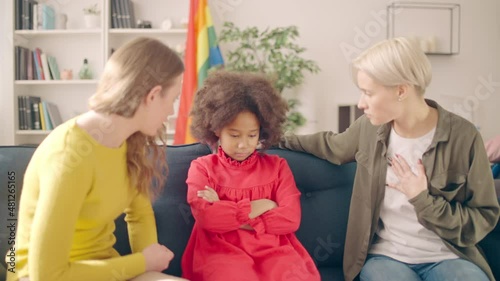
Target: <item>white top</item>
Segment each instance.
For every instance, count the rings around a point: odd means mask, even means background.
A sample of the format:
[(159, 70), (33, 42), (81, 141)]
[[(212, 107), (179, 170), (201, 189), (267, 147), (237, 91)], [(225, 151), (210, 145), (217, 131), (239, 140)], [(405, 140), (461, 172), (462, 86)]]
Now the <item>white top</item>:
[[(399, 191), (389, 187), (385, 187), (385, 196), (381, 208), (379, 224), (377, 232), (377, 238), (369, 251), (370, 254), (381, 254), (406, 263), (426, 263), (437, 262), (448, 259), (458, 258), (459, 257), (449, 250), (438, 235), (427, 229), (418, 222), (416, 213), (412, 204), (409, 203), (406, 195)], [(393, 158), (398, 154), (404, 157), (414, 173), (417, 171), (417, 162), (422, 156), (427, 149), (431, 142), (435, 132), (435, 128), (424, 136), (413, 139), (400, 137), (393, 128), (390, 135), (387, 156)], [(390, 165), (387, 170), (386, 183), (399, 183), (399, 181)]]

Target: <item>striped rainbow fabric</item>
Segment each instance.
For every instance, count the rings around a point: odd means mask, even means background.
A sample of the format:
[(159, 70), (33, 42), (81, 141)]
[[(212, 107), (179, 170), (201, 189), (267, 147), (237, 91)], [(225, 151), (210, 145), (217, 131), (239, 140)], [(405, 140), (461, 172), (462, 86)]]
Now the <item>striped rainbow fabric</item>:
[(202, 85), (207, 76), (209, 69), (213, 67), (223, 65), (223, 59), (219, 48), (216, 44), (216, 36), (209, 8), (206, 0), (190, 0), (190, 8), (185, 58), (185, 70), (183, 78), (183, 83), (179, 109), (174, 140), (174, 144), (185, 144), (197, 142), (189, 132), (190, 122), (189, 114), (194, 96), (196, 92)]

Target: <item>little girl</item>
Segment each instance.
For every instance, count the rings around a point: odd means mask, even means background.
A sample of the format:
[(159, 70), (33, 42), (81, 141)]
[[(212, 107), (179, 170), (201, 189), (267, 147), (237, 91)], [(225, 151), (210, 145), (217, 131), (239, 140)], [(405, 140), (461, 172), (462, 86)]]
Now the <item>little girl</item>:
[(217, 153), (198, 158), (192, 162), (187, 178), (188, 192), (187, 199), (196, 221), (182, 260), (183, 277), (193, 281), (255, 280), (294, 280), (320, 280), (320, 275), (311, 257), (295, 236), (301, 219), (300, 195), (287, 162), (282, 158), (255, 151), (258, 145), (265, 149), (279, 140), (282, 134), (282, 125), (286, 118), (287, 104), (274, 89), (268, 80), (258, 75), (246, 73), (217, 72), (206, 80), (203, 87), (196, 95), (191, 113), (192, 119), (191, 131), (194, 137), (214, 147), (219, 143)]

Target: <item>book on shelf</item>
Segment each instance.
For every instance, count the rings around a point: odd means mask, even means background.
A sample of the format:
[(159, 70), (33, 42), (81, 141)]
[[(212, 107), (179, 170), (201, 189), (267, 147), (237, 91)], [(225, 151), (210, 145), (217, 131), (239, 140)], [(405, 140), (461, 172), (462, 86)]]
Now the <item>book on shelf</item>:
[(47, 113), (49, 117), (50, 123), (53, 129), (63, 123), (63, 121), (62, 119), (59, 111), (57, 105), (54, 104), (49, 102), (46, 102)]
[(15, 28), (17, 30), (21, 30), (22, 28), (22, 0), (15, 0), (14, 4), (15, 6), (14, 14)]
[(39, 105), (41, 101), (41, 98), (39, 97), (30, 97), (31, 100), (30, 101), (32, 105), (32, 119), (33, 125), (32, 129), (37, 130), (41, 130), (41, 124), (40, 119), (41, 121), (40, 114)]
[(49, 67), (51, 75), (54, 81), (55, 80), (60, 80), (60, 74), (56, 59), (55, 57), (51, 56), (47, 56), (48, 62)]
[(136, 27), (135, 22), (135, 18), (133, 6), (133, 2), (130, 0), (121, 0), (125, 2), (124, 4), (125, 10), (125, 20), (127, 28), (134, 28)]
[(52, 80), (50, 73), (49, 67), (47, 59), (47, 55), (45, 53), (41, 53), (40, 55), (41, 59), (43, 72), (45, 77), (45, 80)]
[(28, 49), (26, 50), (27, 62), (27, 72), (26, 76), (27, 80), (34, 80), (34, 70), (33, 66), (34, 60), (32, 55), (32, 51)]
[(118, 8), (119, 18), (119, 24), (120, 24), (119, 28), (127, 28), (127, 25), (125, 17), (126, 17), (125, 13), (125, 9), (124, 5), (125, 0), (117, 0), (118, 4)]
[(38, 76), (38, 80), (45, 80), (45, 74), (43, 70), (42, 64), (41, 57), (42, 50), (39, 48), (35, 48), (34, 53), (34, 58), (36, 61), (36, 69)]
[(16, 80), (61, 80), (59, 69), (56, 58), (48, 54), (42, 52), (41, 48), (36, 48), (32, 50), (19, 46), (15, 46), (15, 64), (16, 68), (15, 75)]
[(133, 2), (130, 0), (111, 0), (111, 12), (110, 10), (111, 22), (112, 28), (136, 28), (135, 20), (135, 16)]
[(15, 6), (14, 16), (15, 18), (15, 30), (36, 30), (43, 29), (47, 30), (51, 29), (55, 29), (55, 11), (53, 7), (45, 3), (39, 3), (39, 1), (29, 0), (15, 0), (14, 4)]
[(18, 116), (19, 124), (18, 126), (19, 130), (51, 130), (59, 125), (63, 123), (58, 107), (52, 103), (44, 101), (39, 96), (18, 96)]
[(24, 113), (26, 109), (25, 110), (25, 106), (24, 101), (22, 96), (18, 96), (18, 126), (19, 130), (26, 130), (28, 129), (26, 125), (25, 115)]
[[(46, 4), (40, 4), (38, 8), (39, 9), (38, 14), (40, 18), (40, 14), (41, 16), (41, 20), (38, 18), (38, 24), (41, 21), (41, 29), (46, 30), (50, 30), (55, 29), (55, 9), (50, 6)], [(40, 11), (41, 8), (41, 13)]]
[(116, 4), (116, 0), (111, 0), (111, 22), (112, 28), (118, 28), (118, 17)]
[(38, 105), (35, 109), (35, 103), (39, 103), (41, 100), (41, 98), (37, 96), (18, 96), (18, 111), (21, 116), (20, 120), (21, 122), (18, 127), (21, 130), (34, 130), (41, 129), (37, 125), (36, 121), (39, 120)]
[(17, 80), (21, 80), (21, 71), (22, 73), (21, 67), (22, 63), (21, 62), (22, 51), (22, 47), (18, 46), (15, 46), (15, 67), (16, 65), (15, 74), (15, 79)]
[(44, 102), (41, 102), (37, 105), (39, 106), (40, 120), (41, 130), (48, 130), (47, 125), (45, 118), (43, 103)]
[(33, 28), (32, 23), (33, 25), (32, 18), (33, 10), (33, 6), (38, 3), (36, 1), (28, 0), (15, 0), (15, 18), (16, 16), (15, 25), (16, 29), (21, 30), (29, 30)]

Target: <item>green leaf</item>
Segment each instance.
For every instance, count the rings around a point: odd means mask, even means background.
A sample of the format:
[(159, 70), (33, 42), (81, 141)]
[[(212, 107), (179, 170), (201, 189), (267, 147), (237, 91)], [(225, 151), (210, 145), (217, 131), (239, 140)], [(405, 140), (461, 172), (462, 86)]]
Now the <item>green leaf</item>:
[[(296, 41), (299, 37), (299, 32), (297, 26), (291, 26), (272, 28), (268, 27), (262, 30), (256, 27), (249, 27), (241, 29), (236, 26), (231, 22), (225, 22), (219, 36), (218, 42), (228, 43), (236, 47), (232, 50), (226, 52), (226, 68), (231, 70), (242, 71), (260, 72), (267, 74), (274, 83), (277, 90), (282, 94), (284, 89), (290, 89), (299, 85), (303, 82), (305, 73), (318, 73), (320, 69), (316, 62), (302, 57), (306, 49), (300, 46)], [(285, 130), (295, 130), (296, 128), (305, 124), (306, 120), (302, 114), (294, 109), (298, 104), (298, 100), (294, 99), (288, 99), (289, 107), (288, 119), (285, 125)]]

